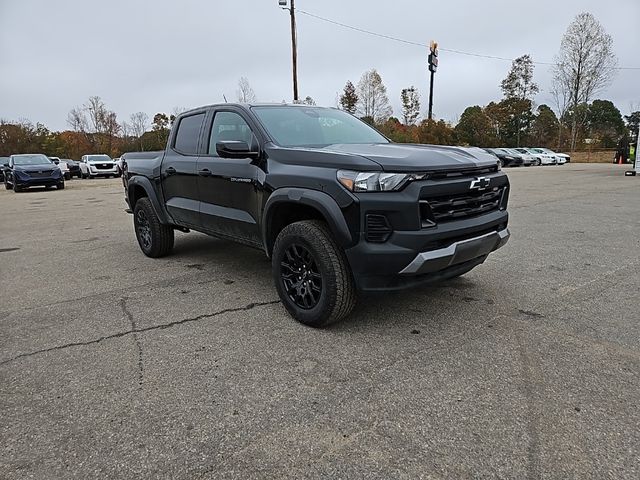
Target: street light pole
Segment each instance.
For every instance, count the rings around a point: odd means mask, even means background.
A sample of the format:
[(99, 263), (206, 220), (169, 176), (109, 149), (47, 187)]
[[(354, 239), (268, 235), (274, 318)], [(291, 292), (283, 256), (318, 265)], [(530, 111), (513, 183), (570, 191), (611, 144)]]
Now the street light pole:
[(433, 105), (433, 96), (434, 76), (435, 72), (431, 70), (430, 75), (430, 87), (429, 94), (428, 115), (428, 119), (432, 121), (433, 115), (432, 116)]
[[(291, 4), (289, 9), (290, 15), (291, 31), (292, 53), (292, 64), (293, 86), (293, 100), (295, 104), (299, 101), (298, 92), (297, 67), (297, 34), (296, 30), (295, 9), (295, 0), (290, 0)], [(284, 1), (280, 0), (280, 5), (286, 5), (286, 0)]]
[(433, 115), (432, 116), (433, 103), (433, 92), (435, 72), (436, 72), (438, 65), (438, 46), (437, 42), (431, 41), (430, 46), (430, 53), (428, 57), (428, 60), (430, 75), (429, 106), (428, 107), (428, 119), (432, 121)]

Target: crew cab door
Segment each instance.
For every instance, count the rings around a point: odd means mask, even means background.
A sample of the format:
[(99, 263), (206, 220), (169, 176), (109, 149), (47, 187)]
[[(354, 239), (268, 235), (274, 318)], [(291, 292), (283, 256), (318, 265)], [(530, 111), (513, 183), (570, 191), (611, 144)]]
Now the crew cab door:
[(260, 234), (257, 223), (258, 215), (257, 209), (258, 205), (256, 183), (258, 168), (255, 161), (250, 158), (221, 158), (216, 151), (216, 143), (220, 141), (243, 141), (258, 148), (258, 141), (250, 122), (241, 110), (230, 107), (221, 107), (211, 111), (204, 135), (207, 150), (198, 160), (197, 168), (198, 174), (198, 187), (200, 194), (200, 216), (203, 227), (210, 232), (251, 243), (260, 243)]
[(166, 150), (161, 166), (161, 185), (166, 207), (175, 222), (182, 226), (199, 227), (200, 223), (198, 188), (196, 170), (200, 147), (199, 142), (206, 115), (206, 110), (180, 117), (174, 128), (170, 142)]

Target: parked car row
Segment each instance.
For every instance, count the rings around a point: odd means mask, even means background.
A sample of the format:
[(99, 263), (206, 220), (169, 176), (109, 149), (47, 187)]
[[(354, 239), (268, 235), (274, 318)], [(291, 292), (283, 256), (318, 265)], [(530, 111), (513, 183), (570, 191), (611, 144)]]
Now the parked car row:
[(8, 190), (20, 191), (33, 186), (43, 186), (47, 188), (56, 187), (60, 189), (64, 189), (64, 181), (76, 177), (80, 178), (117, 177), (121, 175), (121, 168), (107, 155), (100, 154), (90, 155), (84, 155), (80, 161), (55, 157), (48, 157), (42, 154), (16, 154), (9, 157), (0, 157), (0, 179)]
[(497, 157), (502, 167), (553, 165), (561, 165), (570, 161), (570, 156), (566, 154), (553, 152), (552, 150), (544, 148), (516, 147), (518, 148), (485, 148), (487, 152), (491, 153)]

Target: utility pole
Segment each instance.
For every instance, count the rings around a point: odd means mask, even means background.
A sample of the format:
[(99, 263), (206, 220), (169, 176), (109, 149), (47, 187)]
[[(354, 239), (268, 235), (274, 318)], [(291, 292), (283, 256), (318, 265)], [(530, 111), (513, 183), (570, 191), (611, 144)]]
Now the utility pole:
[(299, 99), (298, 94), (297, 67), (297, 35), (296, 31), (295, 8), (295, 0), (290, 0), (291, 6), (287, 9), (287, 0), (279, 0), (279, 5), (284, 9), (290, 12), (291, 33), (292, 51), (292, 64), (293, 86), (293, 99), (294, 103), (298, 103)]
[(433, 95), (434, 77), (436, 71), (438, 66), (438, 44), (432, 40), (430, 43), (430, 53), (428, 57), (428, 61), (430, 74), (430, 91), (429, 96), (428, 119), (432, 120)]

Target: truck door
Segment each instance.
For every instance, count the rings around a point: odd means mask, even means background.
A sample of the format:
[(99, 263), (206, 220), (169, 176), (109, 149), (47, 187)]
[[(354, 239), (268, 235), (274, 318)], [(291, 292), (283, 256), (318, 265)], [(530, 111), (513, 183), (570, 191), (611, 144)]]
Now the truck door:
[(207, 113), (203, 111), (181, 117), (175, 126), (176, 132), (172, 137), (171, 142), (166, 151), (161, 166), (161, 184), (167, 210), (177, 223), (184, 226), (199, 227), (200, 223), (198, 190), (196, 170), (199, 150), (200, 133)]
[(229, 107), (220, 107), (212, 112), (213, 118), (209, 119), (205, 133), (206, 153), (198, 158), (198, 186), (200, 194), (200, 214), (203, 227), (210, 232), (253, 243), (260, 243), (260, 234), (257, 223), (258, 218), (256, 185), (257, 171), (256, 161), (249, 158), (234, 159), (220, 158), (216, 151), (216, 142), (233, 140), (246, 142), (250, 146), (257, 145), (258, 141), (249, 123), (241, 113)]

